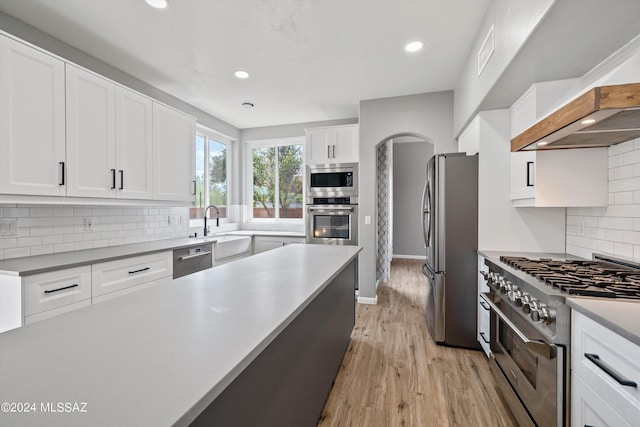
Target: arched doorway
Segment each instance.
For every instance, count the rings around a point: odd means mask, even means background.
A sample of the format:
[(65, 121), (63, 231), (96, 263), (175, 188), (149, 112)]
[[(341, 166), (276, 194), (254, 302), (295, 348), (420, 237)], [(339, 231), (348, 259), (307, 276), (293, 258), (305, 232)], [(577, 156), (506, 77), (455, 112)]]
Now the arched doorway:
[[(376, 146), (376, 289), (378, 283), (385, 282), (389, 279), (391, 259), (394, 255), (394, 244), (395, 238), (402, 239), (403, 247), (414, 247), (413, 254), (398, 254), (407, 257), (417, 257), (421, 256), (414, 248), (421, 243), (412, 242), (406, 246), (404, 239), (420, 239), (421, 218), (419, 214), (422, 185), (426, 176), (426, 163), (434, 151), (434, 144), (430, 139), (422, 135), (411, 133), (400, 133), (389, 137)], [(402, 152), (402, 161), (399, 165), (394, 159), (394, 153)], [(395, 181), (401, 181), (400, 186), (394, 186)]]

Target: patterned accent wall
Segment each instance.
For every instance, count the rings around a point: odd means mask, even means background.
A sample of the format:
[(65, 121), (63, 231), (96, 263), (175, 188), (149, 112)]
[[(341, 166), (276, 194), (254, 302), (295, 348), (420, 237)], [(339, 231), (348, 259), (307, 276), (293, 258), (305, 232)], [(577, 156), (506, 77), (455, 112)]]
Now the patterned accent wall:
[(386, 282), (390, 276), (390, 266), (391, 256), (389, 248), (390, 244), (390, 194), (391, 188), (390, 184), (391, 162), (391, 141), (386, 141), (379, 145), (377, 151), (377, 257), (376, 280), (379, 282)]

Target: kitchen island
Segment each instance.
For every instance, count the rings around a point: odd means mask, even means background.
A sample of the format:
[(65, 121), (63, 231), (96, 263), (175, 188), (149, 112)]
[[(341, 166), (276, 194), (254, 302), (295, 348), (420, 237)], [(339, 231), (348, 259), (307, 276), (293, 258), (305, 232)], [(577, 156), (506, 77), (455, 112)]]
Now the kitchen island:
[(0, 425), (60, 426), (87, 425), (132, 425), (141, 426), (186, 425), (315, 425), (347, 347), (355, 316), (354, 288), (356, 284), (358, 246), (291, 245), (187, 276), (174, 281), (0, 334), (0, 402), (7, 402), (0, 413)]

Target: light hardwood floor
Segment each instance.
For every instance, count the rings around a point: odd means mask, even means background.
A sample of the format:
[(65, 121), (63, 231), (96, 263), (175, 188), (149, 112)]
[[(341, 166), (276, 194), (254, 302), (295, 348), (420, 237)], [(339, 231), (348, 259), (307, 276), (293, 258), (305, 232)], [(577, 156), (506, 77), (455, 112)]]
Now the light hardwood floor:
[(379, 286), (377, 305), (356, 305), (356, 322), (351, 341), (318, 426), (379, 426), (383, 427), (408, 426), (516, 426), (495, 388), (486, 356), (483, 352), (439, 346), (430, 339), (425, 319), (425, 279), (421, 272), (421, 261), (393, 260), (390, 281)]

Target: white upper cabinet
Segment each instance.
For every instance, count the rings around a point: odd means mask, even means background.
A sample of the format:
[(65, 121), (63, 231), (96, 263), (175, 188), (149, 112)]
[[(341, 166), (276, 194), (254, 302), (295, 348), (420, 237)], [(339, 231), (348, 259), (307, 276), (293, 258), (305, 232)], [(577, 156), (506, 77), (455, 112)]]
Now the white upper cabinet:
[(186, 201), (195, 201), (195, 119), (183, 113), (163, 105), (153, 102), (153, 147), (154, 159), (153, 182), (153, 198), (157, 200)]
[(358, 162), (359, 132), (359, 125), (346, 125), (340, 126), (306, 129), (306, 139), (305, 156), (307, 164), (324, 164), (339, 163)]
[(63, 174), (65, 158), (65, 101), (64, 62), (58, 59), (4, 36), (0, 35), (0, 193), (53, 196), (64, 195)]
[(67, 145), (68, 182), (67, 196), (92, 197), (115, 197), (117, 187), (115, 161), (115, 83), (68, 64), (66, 65)]
[(116, 152), (116, 162), (115, 166), (117, 173), (116, 179), (117, 183), (116, 197), (120, 198), (150, 200), (153, 196), (152, 189), (153, 142), (152, 135), (152, 100), (148, 98), (119, 86), (116, 86), (115, 98)]

